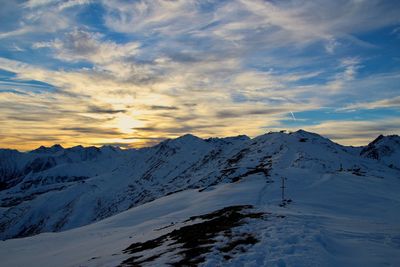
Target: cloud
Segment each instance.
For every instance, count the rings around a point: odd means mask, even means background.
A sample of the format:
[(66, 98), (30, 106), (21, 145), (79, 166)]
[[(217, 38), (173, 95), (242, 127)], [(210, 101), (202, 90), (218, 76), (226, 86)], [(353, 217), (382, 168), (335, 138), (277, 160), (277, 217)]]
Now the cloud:
[[(20, 94), (26, 94), (24, 95), (28, 94), (24, 92), (19, 90), (11, 89), (0, 89), (0, 95), (1, 93), (5, 93)], [(1, 83), (0, 86), (1, 88)]]
[[(188, 133), (192, 132), (196, 132), (201, 135), (204, 131), (210, 128), (219, 128), (221, 129), (228, 126), (224, 124), (203, 123), (205, 124), (195, 124), (193, 125), (183, 124), (176, 126), (170, 125), (158, 126), (160, 125), (155, 125), (144, 127), (137, 127), (133, 129), (141, 133), (149, 133), (166, 134), (171, 137), (176, 137)], [(152, 139), (157, 140), (164, 138), (164, 139), (167, 137), (155, 137), (157, 138), (152, 137)], [(135, 138), (129, 137), (126, 139), (146, 139), (146, 137), (141, 138), (137, 138), (138, 136)]]
[(28, 8), (36, 8), (47, 5), (52, 4), (58, 2), (58, 0), (28, 0), (27, 2), (23, 4), (23, 7)]
[(148, 107), (152, 110), (178, 110), (178, 108), (173, 106), (167, 106), (157, 105), (153, 105)]
[(107, 26), (115, 30), (122, 32), (149, 31), (149, 33), (165, 31), (179, 33), (184, 29), (190, 28), (207, 19), (206, 15), (198, 10), (199, 5), (197, 1), (192, 0), (162, 1), (164, 0), (146, 1), (139, 1), (129, 2), (117, 0), (115, 1), (103, 1), (103, 5), (106, 7), (107, 13), (105, 20)]
[(4, 39), (6, 38), (13, 37), (21, 35), (23, 35), (32, 31), (33, 29), (32, 27), (28, 26), (25, 27), (11, 31), (2, 33), (0, 33), (0, 39)]
[(367, 109), (371, 109), (390, 108), (400, 108), (400, 98), (399, 96), (397, 97), (393, 97), (393, 98), (377, 100), (377, 101), (367, 102), (357, 103), (348, 105), (345, 107), (338, 110), (346, 110)]
[(29, 0), (22, 4), (22, 7), (30, 9), (44, 8), (45, 7), (57, 6), (58, 10), (62, 10), (68, 8), (74, 7), (75, 6), (84, 5), (88, 4), (92, 2), (91, 0), (64, 0), (66, 1), (58, 0)]
[(42, 48), (50, 48), (54, 51), (56, 58), (66, 61), (87, 61), (99, 64), (106, 64), (123, 58), (132, 56), (136, 54), (139, 46), (138, 42), (132, 42), (124, 44), (118, 44), (112, 41), (102, 41), (102, 35), (97, 33), (88, 32), (83, 30), (75, 29), (74, 31), (66, 33), (62, 39), (57, 39), (50, 42), (40, 42), (33, 44), (33, 48), (39, 49)]
[(329, 38), (331, 39), (328, 39), (325, 45), (325, 48), (326, 50), (329, 54), (333, 54), (334, 53), (336, 48), (340, 45), (340, 42), (339, 42), (333, 38)]
[(121, 134), (121, 132), (116, 129), (106, 129), (98, 127), (67, 127), (60, 129), (64, 131), (69, 131), (81, 133), (86, 134), (94, 134), (98, 136), (120, 136)]
[(306, 130), (316, 132), (327, 137), (332, 139), (337, 142), (341, 144), (348, 145), (366, 145), (372, 141), (381, 134), (388, 135), (395, 134), (399, 134), (400, 130), (400, 119), (391, 117), (379, 120), (359, 121), (355, 120), (335, 121), (329, 121), (325, 122), (312, 126), (301, 127)]
[(289, 111), (281, 108), (260, 108), (256, 109), (254, 108), (250, 109), (246, 109), (236, 108), (238, 109), (222, 110), (218, 111), (216, 115), (219, 118), (231, 118), (246, 117), (250, 117), (250, 115), (271, 115), (280, 114), (288, 112)]
[[(348, 107), (355, 103), (394, 107), (400, 77), (397, 72), (364, 76), (364, 66), (374, 63), (362, 55), (381, 50), (377, 46), (360, 39), (363, 33), (399, 24), (398, 14), (399, 4), (379, 1), (261, 1), (256, 0), (214, 1), (181, 0), (173, 1), (130, 1), (120, 0), (86, 1), (82, 0), (56, 1), (37, 0), (14, 6), (7, 4), (7, 10), (15, 10), (12, 16), (14, 23), (8, 23), (0, 33), (0, 50), (6, 51), (0, 59), (0, 69), (12, 73), (0, 78), (0, 112), (1, 132), (8, 132), (11, 137), (1, 140), (1, 145), (25, 147), (37, 145), (37, 141), (30, 143), (21, 137), (26, 131), (36, 140), (53, 136), (64, 145), (118, 143), (139, 147), (166, 138), (192, 132), (201, 137), (246, 134), (255, 136), (271, 128), (284, 126), (280, 122), (292, 112), (314, 110), (325, 107)], [(13, 44), (25, 51), (10, 52)], [(101, 13), (83, 18), (89, 10)]]
[(82, 7), (82, 6), (90, 3), (90, 1), (84, 0), (71, 0), (67, 1), (51, 0), (31, 0), (20, 3), (22, 1), (6, 1), (2, 4), (2, 8), (0, 11), (0, 25), (2, 25), (2, 29), (0, 31), (0, 40), (13, 40), (21, 45), (27, 46), (39, 39), (45, 38), (55, 34), (63, 33), (64, 31), (78, 26), (80, 22), (75, 19), (79, 14), (80, 9), (74, 9), (69, 7)]
[(265, 1), (257, 1), (241, 0), (240, 2), (255, 15), (260, 18), (259, 24), (270, 25), (278, 27), (272, 34), (279, 40), (285, 43), (284, 37), (289, 37), (288, 41), (305, 43), (317, 40), (324, 40), (330, 42), (336, 37), (346, 38), (350, 36), (354, 39), (353, 33), (377, 29), (386, 25), (394, 25), (399, 23), (399, 18), (395, 15), (400, 6), (399, 4), (393, 5), (376, 0), (368, 1), (339, 1), (331, 2), (322, 0), (305, 3), (301, 1), (288, 1), (276, 3)]
[(87, 112), (91, 113), (100, 114), (109, 114), (124, 113), (127, 111), (123, 109), (113, 109), (111, 105), (108, 105), (103, 107), (101, 106), (89, 105), (87, 111)]
[(68, 8), (71, 8), (75, 6), (91, 4), (90, 3), (93, 1), (89, 0), (71, 0), (63, 2), (58, 5), (58, 9), (61, 10)]
[(358, 69), (362, 68), (361, 67), (360, 64), (361, 62), (359, 58), (350, 57), (352, 58), (342, 58), (339, 67), (342, 71), (338, 73), (334, 76), (333, 80), (331, 81), (327, 84), (328, 89), (333, 92), (337, 92), (341, 90), (345, 87), (346, 83), (353, 81), (356, 77)]

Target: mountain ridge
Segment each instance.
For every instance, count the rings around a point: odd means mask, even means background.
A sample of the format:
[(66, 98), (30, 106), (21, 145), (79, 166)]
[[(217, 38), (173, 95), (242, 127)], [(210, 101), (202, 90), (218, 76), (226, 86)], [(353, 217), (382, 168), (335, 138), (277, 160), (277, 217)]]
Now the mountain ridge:
[[(19, 152), (15, 150), (0, 150), (0, 239), (0, 256), (8, 266), (25, 266), (33, 262), (38, 266), (54, 266), (53, 258), (57, 255), (57, 265), (66, 266), (153, 266), (182, 264), (212, 266), (249, 264), (256, 266), (346, 266), (373, 266), (400, 263), (398, 256), (400, 196), (399, 137), (395, 135), (378, 137), (365, 147), (343, 146), (317, 134), (301, 130), (294, 132), (270, 132), (251, 139), (246, 136), (202, 139), (192, 135), (185, 135), (175, 139), (168, 139), (152, 147), (137, 149), (122, 149), (108, 146), (63, 148), (58, 145), (29, 152)], [(191, 239), (189, 233), (195, 233), (199, 242)], [(169, 243), (170, 238), (176, 241), (175, 246)], [(347, 251), (353, 251), (350, 258)]]
[[(376, 173), (371, 167), (373, 163), (380, 168), (398, 168), (391, 162), (398, 161), (397, 156), (383, 161), (372, 159), (359, 148), (341, 146), (317, 134), (301, 130), (291, 133), (278, 132), (265, 134), (251, 139), (245, 136), (222, 138), (201, 139), (193, 135), (187, 135), (174, 139), (168, 139), (152, 147), (126, 150), (105, 146), (100, 148), (76, 146), (71, 148), (63, 148), (57, 145), (25, 153), (12, 150), (0, 150), (0, 169), (2, 188), (0, 195), (1, 216), (0, 221), (0, 238), (4, 239), (34, 235), (44, 231), (58, 231), (74, 228), (100, 220), (130, 208), (178, 191), (193, 188), (206, 188), (222, 183), (236, 182), (251, 176), (262, 176), (268, 181), (274, 168), (277, 172), (293, 167), (321, 172), (333, 172), (345, 169), (360, 175), (367, 172)], [(380, 138), (389, 142), (396, 136)], [(373, 144), (376, 150), (380, 144)], [(375, 153), (383, 153), (378, 149)]]
[[(144, 149), (156, 146), (165, 141), (184, 139), (188, 138), (205, 140), (211, 140), (215, 139), (217, 140), (244, 139), (253, 139), (263, 135), (283, 133), (284, 134), (294, 134), (315, 135), (329, 140), (333, 142), (342, 146), (349, 147), (363, 147), (369, 145), (361, 145), (357, 146), (349, 145), (342, 145), (333, 141), (326, 137), (317, 133), (312, 132), (300, 129), (296, 131), (289, 131), (283, 130), (274, 132), (274, 131), (267, 132), (263, 134), (256, 136), (252, 138), (246, 135), (240, 134), (235, 136), (217, 137), (212, 137), (202, 138), (190, 133), (184, 134), (175, 138), (167, 138), (163, 140), (159, 143), (149, 146), (142, 147), (138, 148), (127, 148), (116, 145), (89, 146), (76, 145), (71, 147), (64, 147), (60, 144), (56, 143), (50, 146), (41, 145), (35, 149), (23, 151), (11, 148), (0, 147), (0, 150), (13, 150), (17, 151), (21, 153), (46, 153), (46, 151), (52, 151), (52, 150), (56, 152), (63, 149), (82, 148), (96, 148), (100, 149), (105, 148), (113, 148), (123, 150), (135, 150)], [(371, 141), (369, 144), (373, 142), (381, 136), (384, 137), (393, 138), (400, 136), (395, 134), (387, 135), (386, 136), (381, 134)]]

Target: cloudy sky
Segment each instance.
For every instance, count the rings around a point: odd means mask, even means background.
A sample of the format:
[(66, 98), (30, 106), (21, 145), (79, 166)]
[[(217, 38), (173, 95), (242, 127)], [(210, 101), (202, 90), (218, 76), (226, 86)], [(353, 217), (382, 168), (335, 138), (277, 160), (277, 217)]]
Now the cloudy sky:
[(154, 144), (165, 138), (190, 133), (203, 137), (245, 134), (252, 136), (283, 129), (294, 130), (301, 128), (319, 133), (343, 144), (361, 145), (367, 143), (379, 134), (400, 134), (400, 1), (390, 0), (317, 1), (213, 0), (97, 0), (32, 0), (28, 1), (0, 0), (0, 147), (28, 150), (38, 146), (59, 143), (65, 146), (116, 144), (124, 146), (137, 147)]

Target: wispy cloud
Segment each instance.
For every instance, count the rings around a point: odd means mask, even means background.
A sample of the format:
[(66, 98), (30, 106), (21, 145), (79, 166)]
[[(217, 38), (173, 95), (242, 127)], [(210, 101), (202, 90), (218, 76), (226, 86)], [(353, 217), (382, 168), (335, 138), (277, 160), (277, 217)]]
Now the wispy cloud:
[(400, 109), (400, 96), (396, 97), (395, 97), (387, 99), (383, 99), (375, 101), (369, 102), (365, 102), (350, 104), (338, 110), (347, 110), (366, 109), (371, 109), (390, 108), (395, 108)]
[(91, 4), (90, 3), (93, 1), (89, 0), (71, 0), (62, 2), (58, 5), (58, 9), (61, 10), (68, 8), (71, 8), (75, 6)]
[(309, 126), (303, 127), (307, 130), (319, 133), (341, 144), (348, 145), (366, 145), (372, 141), (381, 134), (387, 135), (394, 134), (398, 134), (400, 131), (400, 119), (391, 117), (382, 120), (359, 121), (355, 120), (335, 121), (329, 121), (313, 126)]
[(331, 91), (336, 92), (343, 89), (346, 83), (352, 81), (356, 78), (357, 72), (360, 67), (360, 59), (358, 58), (345, 58), (340, 61), (339, 69), (340, 67), (341, 71), (334, 76), (334, 78), (330, 83), (329, 81), (328, 87)]
[(42, 48), (51, 48), (54, 52), (56, 58), (66, 61), (89, 61), (89, 62), (101, 65), (117, 61), (123, 58), (128, 58), (136, 54), (139, 46), (138, 42), (132, 42), (124, 44), (118, 44), (112, 41), (102, 41), (102, 35), (97, 33), (93, 33), (82, 30), (75, 29), (74, 31), (65, 34), (62, 39), (57, 39), (50, 42), (38, 42), (33, 44), (33, 48), (39, 49)]
[(55, 3), (59, 0), (29, 0), (23, 4), (23, 7), (28, 8), (35, 8), (47, 5), (54, 3)]
[[(39, 145), (41, 136), (48, 143), (56, 141), (68, 145), (113, 143), (141, 146), (164, 138), (192, 132), (201, 136), (246, 134), (257, 135), (270, 128), (291, 126), (282, 125), (282, 121), (293, 113), (319, 109), (327, 106), (346, 109), (355, 108), (396, 107), (398, 98), (394, 98), (400, 79), (396, 67), (384, 73), (368, 74), (368, 65), (372, 65), (371, 58), (357, 51), (380, 51), (379, 45), (359, 35), (387, 27), (398, 27), (400, 5), (394, 2), (370, 1), (255, 1), (241, 0), (229, 1), (165, 0), (143, 1), (104, 0), (100, 1), (72, 0), (66, 1), (33, 0), (18, 4), (6, 4), (5, 9), (15, 17), (14, 23), (3, 24), (0, 33), (2, 56), (0, 66), (5, 76), (0, 78), (0, 116), (2, 140), (0, 145), (24, 148)], [(338, 132), (331, 122), (310, 128), (333, 135)], [(84, 16), (89, 9), (98, 17)], [(395, 29), (389, 29), (388, 36), (394, 36)], [(22, 137), (27, 130), (32, 138)], [(368, 131), (372, 129), (360, 126), (359, 130)], [(300, 126), (303, 120), (299, 119), (293, 122)], [(387, 127), (384, 123), (374, 122), (381, 127)]]

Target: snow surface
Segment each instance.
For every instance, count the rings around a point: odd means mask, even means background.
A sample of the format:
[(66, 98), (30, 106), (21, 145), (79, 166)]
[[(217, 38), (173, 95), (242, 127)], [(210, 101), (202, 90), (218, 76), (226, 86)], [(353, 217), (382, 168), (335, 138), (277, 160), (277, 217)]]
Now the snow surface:
[[(17, 184), (0, 192), (1, 197), (25, 196), (36, 190), (62, 185), (64, 189), (48, 191), (9, 207), (0, 207), (3, 237), (9, 237), (21, 230), (24, 226), (42, 221), (45, 226), (30, 234), (46, 231), (72, 230), (55, 233), (43, 233), (29, 237), (5, 240), (0, 243), (1, 266), (116, 266), (131, 256), (122, 252), (132, 243), (147, 241), (189, 224), (186, 220), (193, 216), (207, 213), (233, 205), (253, 205), (255, 210), (267, 213), (266, 219), (249, 220), (246, 224), (236, 227), (233, 231), (253, 233), (260, 242), (246, 248), (246, 252), (233, 254), (231, 260), (224, 259), (217, 247), (207, 254), (203, 266), (400, 266), (400, 170), (391, 164), (399, 162), (398, 151), (392, 144), (397, 137), (384, 137), (373, 144), (379, 157), (372, 158), (365, 152), (368, 148), (343, 147), (315, 134), (299, 131), (291, 134), (271, 133), (250, 140), (244, 136), (230, 139), (202, 139), (189, 135), (173, 140), (166, 141), (152, 148), (130, 151), (113, 150), (106, 153), (82, 154), (85, 149), (81, 148), (71, 156), (65, 156), (65, 149), (55, 149), (56, 161), (62, 163), (36, 173), (30, 172)], [(38, 154), (50, 155), (45, 151), (24, 154), (19, 161), (5, 160), (1, 161), (3, 165), (15, 164), (14, 169), (22, 168)], [(88, 174), (84, 181), (64, 181), (42, 184), (44, 173), (49, 177), (61, 175), (68, 177)], [(162, 266), (179, 256), (167, 254), (148, 263), (148, 266)], [(281, 208), (281, 177), (285, 177), (285, 195), (293, 201), (286, 206)], [(23, 191), (22, 183), (36, 179), (40, 182)], [(66, 228), (54, 228), (60, 219), (64, 218)], [(98, 210), (106, 209), (115, 208), (104, 215)], [(392, 152), (388, 154), (386, 149), (379, 149), (388, 145)], [(153, 252), (144, 252), (143, 257)]]
[[(115, 266), (128, 256), (120, 252), (132, 243), (156, 237), (173, 229), (155, 230), (172, 223), (176, 227), (191, 216), (206, 213), (227, 206), (243, 204), (254, 204), (258, 210), (287, 216), (246, 225), (261, 238), (261, 242), (250, 248), (248, 252), (225, 262), (215, 253), (208, 256), (204, 266), (216, 266), (224, 264), (236, 266), (400, 266), (400, 245), (399, 184), (397, 177), (384, 182), (375, 178), (361, 178), (344, 175), (333, 175), (329, 177), (309, 177), (305, 187), (303, 175), (293, 174), (288, 177), (288, 194), (295, 202), (284, 208), (278, 206), (280, 189), (277, 183), (266, 184), (262, 177), (250, 177), (240, 182), (219, 185), (210, 191), (188, 190), (170, 195), (142, 205), (90, 225), (59, 233), (46, 233), (27, 238), (6, 240), (0, 243), (0, 255), (3, 266)], [(155, 264), (163, 265), (162, 261)]]

